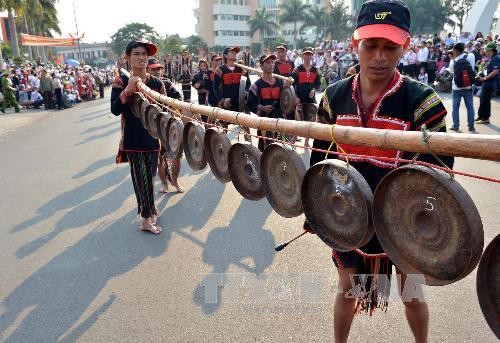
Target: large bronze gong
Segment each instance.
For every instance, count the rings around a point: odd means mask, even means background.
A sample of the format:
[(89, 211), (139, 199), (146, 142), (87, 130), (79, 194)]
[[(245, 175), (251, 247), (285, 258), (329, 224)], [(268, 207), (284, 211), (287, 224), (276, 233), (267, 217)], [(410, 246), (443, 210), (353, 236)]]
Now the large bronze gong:
[(183, 146), (187, 162), (192, 169), (196, 171), (204, 169), (207, 165), (207, 161), (205, 157), (204, 148), (204, 142), (205, 130), (203, 126), (197, 123), (190, 121), (184, 126), (183, 139)]
[(273, 209), (281, 216), (289, 218), (298, 216), (303, 213), (301, 198), (301, 188), (302, 180), (306, 171), (305, 166), (300, 156), (288, 146), (277, 143), (272, 143), (266, 147), (261, 157), (260, 166), (260, 172), (262, 185), (267, 198)]
[(140, 118), (141, 114), (141, 110), (142, 104), (145, 99), (145, 97), (139, 92), (135, 92), (131, 95), (130, 100), (130, 102), (131, 110), (135, 117)]
[(477, 272), (477, 293), (481, 309), (486, 320), (495, 335), (500, 339), (500, 233), (493, 240), (486, 248), (481, 258)]
[(171, 115), (167, 112), (161, 112), (157, 117), (155, 121), (157, 129), (162, 146), (166, 147), (168, 139), (168, 135), (167, 128), (169, 119), (170, 121)]
[(446, 285), (464, 278), (478, 265), (484, 242), (483, 227), (479, 213), (472, 199), (456, 180), (450, 178), (449, 174), (439, 170), (419, 165), (409, 164), (394, 170), (384, 177), (375, 190), (373, 205), (373, 219), (379, 241), (394, 264), (407, 274), (423, 274), (427, 285)]
[(261, 200), (265, 195), (262, 185), (260, 175), (260, 159), (262, 154), (260, 150), (248, 143), (236, 143), (229, 148), (228, 159), (228, 167), (230, 176), (234, 186), (243, 197), (250, 200)]
[(316, 117), (318, 110), (317, 105), (313, 103), (304, 103), (306, 104), (302, 104), (302, 109), (303, 117), (304, 121), (309, 121), (314, 122), (316, 121)]
[(339, 251), (351, 251), (366, 244), (374, 236), (374, 231), (371, 213), (373, 194), (368, 184), (361, 174), (353, 167), (341, 160), (335, 159), (328, 159), (316, 164), (307, 171), (302, 182), (302, 202), (306, 218), (314, 231), (322, 241), (332, 248)]
[(152, 104), (147, 107), (145, 116), (146, 128), (149, 133), (153, 138), (158, 139), (159, 139), (159, 134), (157, 130), (156, 123), (156, 119), (159, 115), (161, 111), (161, 109), (158, 105), (154, 104)]
[(139, 118), (144, 128), (146, 129), (146, 119), (147, 109), (149, 105), (150, 107), (150, 102), (146, 99), (144, 99), (141, 104), (140, 113), (140, 114)]
[(171, 160), (179, 158), (182, 156), (182, 150), (183, 128), (183, 123), (179, 118), (175, 117), (171, 117), (168, 122), (166, 132), (167, 130), (167, 139), (165, 148), (166, 152), (167, 159)]
[(294, 113), (296, 106), (297, 97), (294, 89), (292, 86), (286, 85), (288, 86), (284, 86), (281, 92), (280, 99), (280, 105), (282, 110), (284, 114), (289, 114)]
[(246, 101), (246, 78), (241, 78), (240, 81), (239, 91), (238, 104), (239, 108), (239, 112), (243, 112), (245, 111)]
[(231, 147), (231, 143), (227, 135), (218, 129), (214, 128), (206, 129), (204, 140), (204, 150), (207, 161), (214, 175), (220, 182), (225, 183), (230, 182), (231, 179), (228, 168), (228, 152)]

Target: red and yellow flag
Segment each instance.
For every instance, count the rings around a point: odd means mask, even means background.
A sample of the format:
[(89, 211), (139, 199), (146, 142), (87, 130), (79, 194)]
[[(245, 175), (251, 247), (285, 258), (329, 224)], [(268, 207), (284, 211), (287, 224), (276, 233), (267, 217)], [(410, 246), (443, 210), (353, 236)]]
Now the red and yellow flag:
[(21, 34), (21, 41), (22, 45), (31, 46), (76, 46), (76, 38), (57, 38), (38, 36), (31, 35), (25, 34)]

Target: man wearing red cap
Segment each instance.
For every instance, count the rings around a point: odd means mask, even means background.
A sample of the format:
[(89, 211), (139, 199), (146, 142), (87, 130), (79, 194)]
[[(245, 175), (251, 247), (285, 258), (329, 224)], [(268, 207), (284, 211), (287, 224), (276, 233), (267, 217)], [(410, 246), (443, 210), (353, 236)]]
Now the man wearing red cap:
[[(204, 76), (206, 81), (206, 88), (207, 88), (209, 92), (208, 97), (208, 104), (211, 106), (215, 107), (217, 106), (217, 102), (216, 100), (214, 90), (213, 92), (214, 87), (215, 71), (218, 69), (222, 59), (219, 55), (215, 54), (213, 54), (210, 58), (211, 64), (211, 68), (206, 71)], [(209, 118), (210, 122), (211, 118)]]
[[(316, 117), (305, 117), (310, 115), (303, 112), (302, 109), (304, 104), (316, 104), (315, 92), (321, 86), (321, 77), (319, 71), (312, 63), (313, 52), (312, 48), (305, 48), (302, 52), (303, 64), (300, 65), (293, 70), (292, 75), (294, 82), (295, 91), (300, 103), (299, 111), (301, 120), (315, 121)], [(305, 146), (309, 147), (309, 138), (306, 138), (305, 142)]]
[(293, 62), (287, 59), (287, 46), (283, 44), (283, 45), (278, 46), (276, 49), (276, 53), (277, 59), (274, 64), (274, 68), (273, 72), (274, 74), (283, 76), (287, 77), (291, 77), (294, 66)]
[(158, 211), (155, 205), (153, 182), (156, 171), (155, 165), (158, 160), (159, 144), (158, 140), (153, 138), (144, 127), (139, 119), (131, 112), (130, 99), (133, 93), (138, 91), (137, 83), (142, 82), (151, 89), (162, 94), (166, 94), (165, 87), (162, 80), (146, 72), (148, 64), (148, 57), (156, 54), (157, 48), (153, 43), (141, 40), (134, 40), (126, 46), (125, 57), (131, 68), (131, 74), (129, 80), (124, 76), (117, 76), (113, 82), (111, 97), (111, 112), (116, 116), (121, 116), (122, 122), (122, 135), (119, 148), (119, 153), (116, 159), (117, 163), (129, 161), (132, 179), (138, 207), (138, 212), (141, 217), (139, 224), (141, 230), (159, 234), (161, 229), (157, 224)]
[[(281, 91), (284, 85), (283, 81), (273, 76), (274, 62), (276, 59), (276, 55), (272, 54), (260, 56), (260, 65), (263, 72), (262, 76), (250, 87), (247, 104), (248, 108), (253, 112), (262, 117), (277, 118), (283, 118), (283, 113), (281, 109), (280, 102)], [(275, 133), (270, 131), (262, 132), (258, 129), (258, 135), (272, 138), (276, 138)], [(266, 140), (259, 138), (258, 148), (262, 151), (271, 141)]]
[[(420, 131), (424, 124), (429, 131), (446, 132), (445, 117), (447, 113), (440, 99), (433, 89), (399, 74), (396, 68), (409, 43), (410, 13), (405, 3), (398, 0), (373, 0), (364, 3), (359, 14), (352, 42), (359, 55), (360, 73), (337, 82), (326, 89), (320, 103), (317, 119), (321, 123), (370, 128), (409, 131)], [(373, 288), (360, 297), (351, 297), (347, 296), (353, 287), (350, 277), (357, 274), (391, 274), (392, 265), (389, 259), (378, 256), (374, 258), (359, 254), (355, 251), (341, 252), (333, 250), (332, 257), (337, 267), (341, 292), (337, 293), (334, 309), (334, 330), (335, 342), (346, 342), (355, 311), (365, 311), (371, 313), (377, 307), (387, 306), (388, 293)], [(368, 147), (341, 144), (336, 149), (350, 154), (349, 163), (360, 172), (374, 191), (381, 179), (393, 169), (401, 164), (394, 161), (381, 160), (380, 157), (399, 158), (413, 158), (414, 154)], [(427, 305), (422, 299), (403, 299), (407, 321), (417, 342), (427, 342), (429, 315)], [(383, 250), (376, 235), (366, 244), (358, 249), (369, 254), (381, 254)], [(311, 152), (311, 165), (324, 159), (324, 153)], [(327, 150), (330, 142), (315, 140), (314, 147)], [(420, 155), (419, 160), (436, 163), (435, 159), (429, 155)], [(401, 276), (401, 285), (405, 285), (406, 275), (396, 268), (397, 273)], [(451, 167), (454, 159), (442, 157), (446, 164)], [(379, 278), (370, 276), (372, 285)], [(413, 284), (416, 290), (420, 289), (420, 285)], [(310, 229), (307, 222), (305, 228)], [(375, 268), (380, 268), (377, 273)]]
[[(181, 163), (180, 158), (178, 158), (171, 160), (171, 174), (169, 170), (169, 162), (166, 156), (166, 152), (165, 147), (161, 146), (158, 162), (153, 165), (153, 168), (158, 166), (158, 175), (162, 184), (162, 187), (160, 193), (168, 193), (168, 183), (175, 187), (178, 192), (181, 193), (185, 191), (178, 181), (178, 177), (180, 173)], [(169, 79), (164, 77), (164, 67), (154, 58), (150, 58), (148, 61), (148, 65), (147, 72), (161, 79), (164, 84), (166, 91), (166, 96), (182, 101), (182, 96)]]
[(218, 106), (222, 108), (234, 111), (239, 111), (239, 93), (240, 81), (243, 74), (244, 73), (242, 68), (235, 66), (236, 58), (236, 54), (240, 51), (240, 47), (231, 47), (225, 49), (223, 54), (224, 64), (217, 68), (214, 79), (214, 95)]

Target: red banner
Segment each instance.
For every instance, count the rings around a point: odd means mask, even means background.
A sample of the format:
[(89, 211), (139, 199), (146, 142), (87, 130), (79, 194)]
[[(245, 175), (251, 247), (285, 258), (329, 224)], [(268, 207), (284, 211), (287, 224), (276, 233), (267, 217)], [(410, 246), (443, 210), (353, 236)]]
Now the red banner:
[(21, 41), (22, 45), (29, 46), (76, 46), (76, 38), (54, 38), (50, 37), (36, 36), (25, 34), (21, 34)]

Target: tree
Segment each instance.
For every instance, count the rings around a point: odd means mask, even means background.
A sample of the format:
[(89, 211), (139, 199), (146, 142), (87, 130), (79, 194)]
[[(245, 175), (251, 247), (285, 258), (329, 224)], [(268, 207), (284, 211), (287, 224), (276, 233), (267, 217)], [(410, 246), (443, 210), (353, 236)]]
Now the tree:
[(464, 22), (467, 17), (469, 12), (474, 4), (474, 0), (451, 0), (451, 13), (453, 16), (453, 22), (457, 24), (459, 28), (459, 29), (461, 33), (464, 25)]
[(134, 22), (127, 25), (121, 28), (115, 33), (111, 37), (111, 45), (113, 52), (120, 56), (124, 53), (126, 47), (129, 42), (135, 39), (145, 39), (157, 44), (160, 40), (158, 33), (150, 26), (144, 23), (140, 23)]
[(259, 34), (259, 42), (264, 43), (263, 35), (268, 35), (271, 30), (279, 28), (273, 17), (271, 13), (269, 13), (265, 7), (262, 8), (256, 10), (254, 15), (251, 19), (247, 20), (250, 27), (250, 35), (253, 36), (258, 30)]
[(303, 21), (306, 16), (307, 11), (309, 10), (310, 6), (306, 4), (301, 0), (290, 0), (288, 1), (282, 1), (280, 8), (280, 23), (293, 23), (294, 30), (293, 28), (294, 45), (297, 45), (297, 34), (298, 36), (297, 24), (302, 21)]
[(330, 35), (334, 39), (340, 40), (342, 39), (349, 38), (352, 33), (354, 29), (353, 25), (355, 21), (355, 18), (348, 14), (349, 12), (347, 7), (342, 0), (334, 0), (330, 2), (332, 6), (327, 10), (326, 15), (326, 26), (325, 35)]
[(208, 50), (208, 46), (206, 42), (200, 36), (192, 35), (193, 36), (189, 36), (186, 40), (187, 46), (187, 48), (190, 53), (198, 54), (200, 48), (201, 48), (206, 51)]
[(325, 32), (327, 27), (327, 18), (329, 9), (319, 6), (312, 6), (305, 18), (305, 23), (301, 29), (305, 27), (313, 27), (316, 32), (316, 41), (325, 36)]
[(0, 10), (6, 10), (8, 14), (8, 23), (9, 29), (11, 33), (12, 42), (11, 42), (14, 55), (17, 56), (19, 55), (19, 45), (18, 40), (17, 29), (15, 23), (15, 14), (22, 6), (22, 0), (0, 0)]
[(300, 49), (302, 49), (308, 46), (309, 43), (308, 42), (306, 39), (306, 38), (301, 37), (297, 39), (296, 42), (295, 48)]
[(181, 52), (182, 50), (183, 42), (179, 35), (175, 34), (176, 35), (167, 36), (164, 40), (160, 42), (159, 46), (160, 48), (160, 52), (163, 54), (168, 53), (177, 54)]
[(451, 8), (451, 4), (449, 0), (405, 0), (410, 10), (412, 19), (411, 30), (412, 33), (424, 34), (429, 33), (436, 33), (443, 29), (445, 24), (450, 22)]

